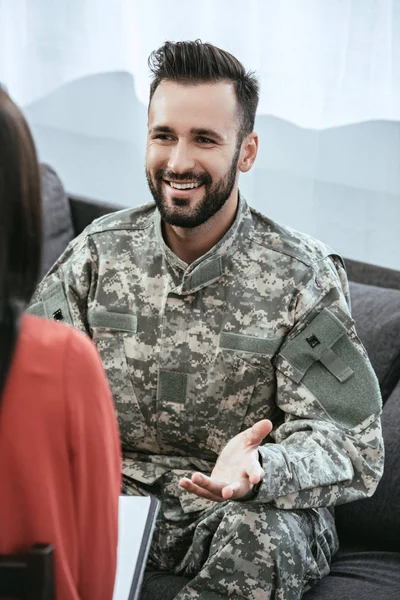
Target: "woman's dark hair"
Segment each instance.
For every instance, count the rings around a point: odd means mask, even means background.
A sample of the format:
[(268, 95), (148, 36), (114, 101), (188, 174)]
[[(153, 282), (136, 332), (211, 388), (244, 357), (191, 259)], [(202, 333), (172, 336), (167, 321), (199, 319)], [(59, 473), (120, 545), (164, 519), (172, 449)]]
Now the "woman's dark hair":
[(150, 88), (150, 103), (156, 89), (162, 81), (171, 81), (184, 84), (193, 84), (226, 81), (233, 83), (238, 103), (240, 121), (239, 138), (240, 144), (244, 137), (253, 131), (255, 118), (259, 97), (259, 84), (253, 72), (246, 72), (244, 67), (239, 60), (229, 53), (211, 44), (196, 40), (192, 41), (173, 42), (167, 41), (159, 49), (152, 52), (148, 60), (149, 67), (154, 76)]
[(38, 280), (41, 261), (42, 215), (39, 167), (34, 143), (28, 126), (21, 112), (3, 89), (0, 88), (0, 398), (4, 387), (8, 371), (11, 363), (17, 335), (19, 316), (31, 298)]

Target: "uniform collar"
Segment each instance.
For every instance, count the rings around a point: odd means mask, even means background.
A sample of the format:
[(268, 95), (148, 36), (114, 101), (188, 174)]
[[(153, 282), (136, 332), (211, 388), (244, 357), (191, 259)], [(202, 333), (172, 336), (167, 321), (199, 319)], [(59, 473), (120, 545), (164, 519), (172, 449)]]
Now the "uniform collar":
[(179, 295), (193, 293), (221, 278), (224, 272), (227, 257), (236, 250), (240, 238), (247, 235), (253, 224), (250, 210), (244, 198), (239, 194), (238, 208), (235, 219), (231, 227), (219, 241), (216, 245), (211, 248), (208, 252), (189, 265), (173, 253), (165, 242), (162, 234), (161, 219), (160, 213), (157, 209), (154, 214), (156, 235), (159, 246), (167, 261), (175, 273), (180, 272), (181, 276), (181, 284), (173, 291)]

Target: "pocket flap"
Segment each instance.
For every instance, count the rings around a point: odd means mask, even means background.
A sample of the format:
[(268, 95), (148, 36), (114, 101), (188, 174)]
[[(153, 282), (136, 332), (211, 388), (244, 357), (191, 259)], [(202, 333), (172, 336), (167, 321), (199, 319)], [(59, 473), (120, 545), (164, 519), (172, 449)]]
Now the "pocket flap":
[(100, 328), (118, 331), (135, 332), (137, 331), (137, 317), (134, 315), (126, 313), (120, 313), (103, 310), (93, 309), (88, 309), (88, 321), (91, 328)]
[(125, 453), (122, 462), (122, 470), (124, 475), (140, 483), (150, 485), (154, 483), (170, 470), (160, 465), (156, 465), (150, 462), (141, 461), (136, 458), (130, 458), (129, 453)]
[(220, 342), (219, 344), (220, 348), (237, 351), (272, 356), (276, 350), (278, 344), (280, 340), (279, 338), (260, 338), (255, 336), (226, 332), (222, 332), (220, 336)]

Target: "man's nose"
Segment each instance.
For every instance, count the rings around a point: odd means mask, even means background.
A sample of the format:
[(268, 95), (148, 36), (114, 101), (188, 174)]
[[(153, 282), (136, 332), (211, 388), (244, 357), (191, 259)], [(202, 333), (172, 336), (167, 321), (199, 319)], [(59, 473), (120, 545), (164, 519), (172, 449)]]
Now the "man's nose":
[(195, 160), (192, 154), (188, 145), (185, 141), (178, 141), (174, 146), (171, 152), (168, 163), (168, 168), (172, 171), (178, 174), (182, 174), (186, 172), (194, 169), (195, 165)]

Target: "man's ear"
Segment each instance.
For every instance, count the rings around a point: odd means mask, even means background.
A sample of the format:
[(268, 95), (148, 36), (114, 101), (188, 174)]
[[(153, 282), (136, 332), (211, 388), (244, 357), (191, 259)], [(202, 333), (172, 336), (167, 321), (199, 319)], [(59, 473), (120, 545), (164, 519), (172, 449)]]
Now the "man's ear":
[(238, 166), (241, 172), (248, 172), (252, 167), (256, 158), (258, 149), (258, 136), (256, 132), (253, 132), (246, 136), (242, 143), (241, 156)]

